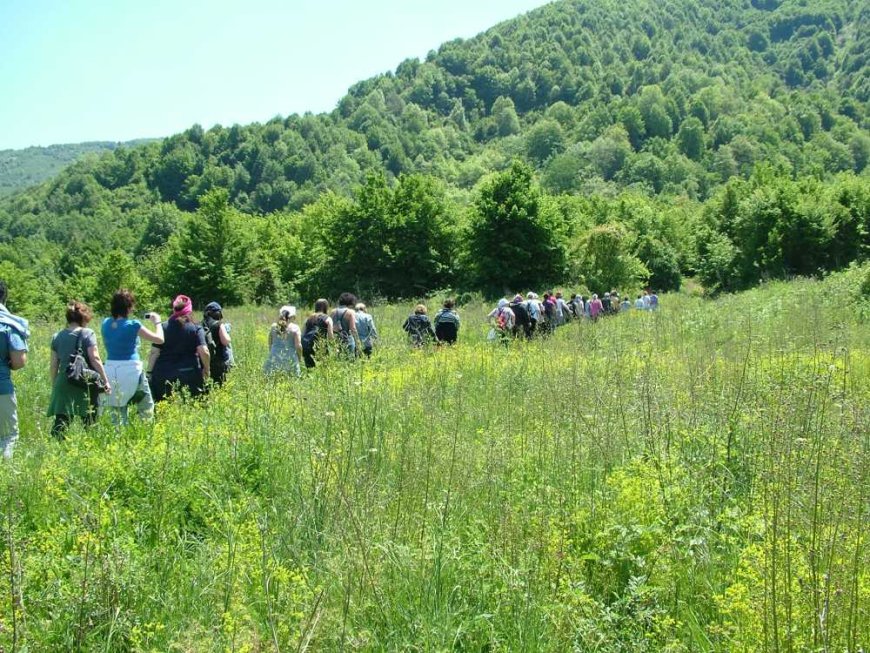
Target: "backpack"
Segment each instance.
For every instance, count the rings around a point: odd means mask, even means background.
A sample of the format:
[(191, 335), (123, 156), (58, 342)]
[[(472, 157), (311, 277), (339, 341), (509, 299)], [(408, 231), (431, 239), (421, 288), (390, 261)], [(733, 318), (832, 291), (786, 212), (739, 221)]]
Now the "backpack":
[(507, 323), (506, 313), (503, 308), (498, 310), (498, 313), (496, 317), (496, 328), (500, 331), (505, 331)]
[(317, 315), (307, 320), (305, 324), (305, 331), (301, 338), (302, 349), (309, 352), (313, 351), (315, 345), (318, 340), (326, 331), (326, 318), (322, 315)]
[(69, 358), (65, 373), (67, 381), (72, 385), (81, 388), (88, 389), (92, 388), (98, 392), (105, 392), (105, 387), (102, 378), (91, 366), (87, 356), (81, 345), (82, 335), (83, 329), (80, 328), (76, 340), (76, 346)]
[(217, 346), (211, 326), (206, 324), (204, 324), (199, 327), (203, 329), (205, 338), (206, 345), (208, 349), (211, 360), (215, 360), (217, 352)]
[(510, 305), (515, 315), (515, 323), (517, 327), (525, 327), (531, 323), (531, 318), (528, 310), (524, 302), (518, 302), (518, 303)]

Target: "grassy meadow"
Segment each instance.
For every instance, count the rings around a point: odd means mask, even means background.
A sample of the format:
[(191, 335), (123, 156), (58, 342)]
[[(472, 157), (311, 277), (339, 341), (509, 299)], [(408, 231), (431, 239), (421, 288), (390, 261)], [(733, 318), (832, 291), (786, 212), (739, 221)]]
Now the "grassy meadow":
[(267, 381), (261, 374), (271, 310), (229, 311), (238, 366), (227, 385), (201, 406), (162, 405), (154, 425), (75, 427), (64, 444), (49, 438), (48, 326), (36, 328), (29, 367), (16, 375), (22, 434), (12, 465), (0, 466), (0, 651), (799, 651), (860, 651), (870, 646), (870, 554), (867, 540), (870, 440), (870, 307), (857, 290), (868, 270), (856, 268), (821, 281), (779, 283), (714, 301), (679, 294), (664, 296), (662, 310), (566, 326), (550, 339), (504, 348), (485, 342), (484, 305), (465, 306), (460, 346), (410, 352), (399, 328), (410, 306), (374, 307), (382, 344), (370, 362), (327, 364), (304, 378)]

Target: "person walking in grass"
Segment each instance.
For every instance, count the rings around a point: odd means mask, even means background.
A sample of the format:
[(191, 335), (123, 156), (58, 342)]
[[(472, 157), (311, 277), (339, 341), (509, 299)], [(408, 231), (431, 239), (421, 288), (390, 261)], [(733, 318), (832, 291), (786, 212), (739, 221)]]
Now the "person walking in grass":
[(295, 307), (291, 305), (281, 306), (277, 321), (271, 325), (268, 341), (269, 347), (269, 355), (264, 366), (264, 373), (268, 375), (277, 374), (292, 374), (297, 377), (301, 376), (300, 359), (304, 356), (301, 341), (301, 331), (297, 323), (297, 312)]
[(210, 375), (210, 356), (203, 328), (192, 321), (193, 308), (191, 298), (180, 294), (173, 302), (173, 312), (168, 320), (162, 324), (164, 344), (153, 344), (152, 352), (156, 352), (156, 359), (152, 356), (153, 364), (152, 368), (151, 387), (155, 404), (171, 395), (176, 387), (184, 389), (193, 398), (199, 397), (206, 391), (206, 383)]
[(403, 329), (408, 335), (409, 343), (416, 348), (420, 348), (427, 344), (437, 341), (437, 336), (428, 317), (426, 305), (419, 304), (415, 306), (414, 312), (404, 321)]
[(620, 308), (621, 311), (627, 311), (631, 309), (632, 305), (630, 301), (628, 296), (624, 297), (621, 303)]
[(572, 312), (570, 307), (566, 301), (565, 301), (561, 292), (556, 292), (555, 297), (557, 312), (557, 321), (560, 326), (566, 324), (572, 318)]
[(446, 299), (442, 307), (435, 316), (433, 321), (435, 334), (439, 342), (450, 344), (455, 344), (458, 339), (458, 335), (460, 327), (460, 318), (455, 309), (455, 303), (453, 299)]
[(202, 325), (206, 335), (206, 339), (210, 352), (210, 377), (215, 384), (221, 385), (225, 382), (227, 373), (231, 366), (232, 357), (231, 338), (224, 319), (221, 305), (217, 301), (212, 301), (205, 307)]
[(604, 314), (604, 307), (603, 303), (599, 298), (597, 294), (593, 294), (590, 303), (590, 317), (593, 321), (597, 321), (600, 315)]
[(358, 299), (351, 293), (345, 292), (339, 295), (338, 306), (331, 314), (334, 334), (340, 348), (340, 352), (347, 360), (355, 360), (357, 353), (357, 342), (359, 338), (354, 308)]
[(513, 337), (522, 337), (526, 339), (530, 339), (532, 335), (532, 323), (527, 303), (519, 292), (509, 303), (509, 307), (514, 315)]
[(497, 307), (490, 312), (487, 317), (492, 327), (489, 336), (488, 340), (498, 340), (503, 344), (507, 345), (514, 329), (515, 321), (515, 315), (512, 310), (507, 299), (503, 298), (498, 301)]
[(366, 305), (360, 302), (356, 304), (356, 323), (357, 331), (363, 351), (366, 357), (370, 357), (372, 353), (374, 344), (378, 337), (377, 330), (372, 315), (368, 313)]
[(100, 412), (109, 411), (115, 424), (128, 424), (128, 407), (135, 404), (139, 417), (146, 420), (153, 419), (154, 403), (150, 387), (139, 353), (140, 338), (159, 345), (163, 344), (164, 338), (160, 315), (150, 312), (145, 317), (154, 325), (151, 329), (143, 325), (139, 320), (130, 317), (136, 308), (135, 296), (128, 290), (122, 289), (115, 292), (111, 300), (111, 316), (104, 319), (101, 326), (101, 333), (106, 352), (105, 370), (113, 388), (112, 393), (100, 395)]
[(531, 291), (527, 293), (526, 306), (528, 310), (530, 321), (529, 338), (532, 338), (537, 332), (543, 316), (543, 308), (536, 293)]
[(12, 371), (20, 370), (26, 365), (27, 361), (29, 331), (28, 322), (25, 318), (12, 314), (6, 307), (8, 291), (6, 282), (0, 279), (0, 453), (5, 461), (11, 459), (19, 435), (16, 394), (12, 380)]
[(85, 426), (91, 426), (95, 421), (99, 390), (95, 384), (85, 387), (81, 387), (70, 382), (65, 372), (68, 361), (80, 349), (89, 367), (98, 373), (102, 381), (104, 391), (108, 394), (113, 390), (99, 353), (95, 331), (87, 327), (93, 315), (89, 306), (80, 302), (71, 302), (66, 309), (67, 326), (54, 334), (51, 340), (50, 376), (52, 383), (52, 391), (47, 414), (55, 418), (50, 432), (55, 438), (62, 440), (68, 427), (74, 419), (79, 418)]
[(327, 299), (318, 299), (315, 303), (314, 312), (308, 317), (302, 330), (301, 342), (303, 353), (303, 357), (306, 367), (310, 369), (316, 366), (315, 356), (331, 341), (334, 336), (332, 319), (328, 316), (329, 305)]

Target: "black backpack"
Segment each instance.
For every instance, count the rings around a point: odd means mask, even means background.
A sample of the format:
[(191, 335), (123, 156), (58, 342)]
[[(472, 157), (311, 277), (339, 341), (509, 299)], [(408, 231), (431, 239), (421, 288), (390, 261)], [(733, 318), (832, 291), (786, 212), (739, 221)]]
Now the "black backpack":
[(314, 346), (321, 336), (327, 334), (326, 321), (326, 317), (322, 315), (317, 315), (308, 319), (305, 324), (305, 331), (301, 338), (302, 350), (310, 352), (314, 350)]
[(515, 325), (518, 327), (525, 327), (531, 324), (531, 318), (528, 310), (524, 302), (519, 302), (514, 304), (510, 304), (510, 307), (513, 311), (515, 315)]

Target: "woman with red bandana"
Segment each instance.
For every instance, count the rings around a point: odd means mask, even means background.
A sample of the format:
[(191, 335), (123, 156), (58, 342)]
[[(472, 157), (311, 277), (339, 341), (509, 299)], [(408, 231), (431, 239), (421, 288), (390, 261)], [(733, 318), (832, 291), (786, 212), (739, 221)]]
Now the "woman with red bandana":
[(153, 347), (159, 352), (151, 370), (151, 387), (155, 403), (169, 396), (176, 387), (184, 388), (192, 398), (201, 395), (205, 389), (205, 383), (209, 377), (210, 357), (203, 329), (192, 320), (193, 308), (191, 298), (180, 294), (173, 302), (173, 311), (169, 319), (163, 323), (164, 343)]

